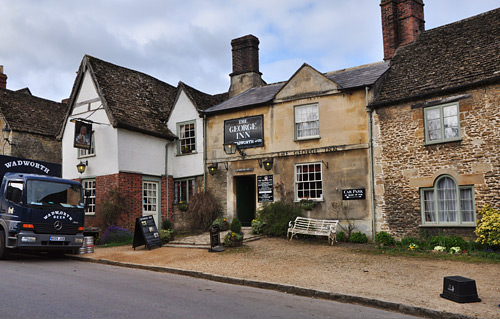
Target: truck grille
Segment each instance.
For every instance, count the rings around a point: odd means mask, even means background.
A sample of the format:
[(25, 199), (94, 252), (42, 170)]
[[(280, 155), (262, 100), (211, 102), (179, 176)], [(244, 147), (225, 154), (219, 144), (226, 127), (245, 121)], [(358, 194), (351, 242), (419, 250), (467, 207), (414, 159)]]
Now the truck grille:
[(78, 225), (72, 224), (63, 224), (61, 229), (59, 231), (55, 228), (53, 223), (47, 223), (49, 224), (41, 223), (36, 223), (38, 224), (34, 224), (34, 232), (40, 234), (65, 234), (72, 235), (76, 234), (78, 229)]

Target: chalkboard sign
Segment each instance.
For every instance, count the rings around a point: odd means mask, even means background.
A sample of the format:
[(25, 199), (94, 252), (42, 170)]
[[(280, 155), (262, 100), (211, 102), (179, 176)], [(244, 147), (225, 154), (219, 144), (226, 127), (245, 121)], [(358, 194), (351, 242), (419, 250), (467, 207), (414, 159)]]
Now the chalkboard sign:
[(134, 251), (137, 246), (144, 245), (149, 249), (162, 246), (160, 236), (154, 221), (153, 216), (150, 215), (137, 218), (136, 219), (135, 229), (134, 234), (133, 245)]
[(350, 189), (342, 190), (342, 199), (345, 200), (356, 200), (365, 199), (366, 197), (364, 188), (360, 189)]
[(258, 201), (259, 202), (273, 202), (274, 200), (273, 187), (273, 175), (264, 175), (260, 176), (257, 176)]

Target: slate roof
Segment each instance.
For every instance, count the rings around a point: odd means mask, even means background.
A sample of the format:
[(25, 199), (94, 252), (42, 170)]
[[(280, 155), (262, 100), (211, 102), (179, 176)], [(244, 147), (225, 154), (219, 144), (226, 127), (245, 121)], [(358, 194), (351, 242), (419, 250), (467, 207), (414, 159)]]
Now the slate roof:
[[(374, 84), (377, 79), (388, 69), (389, 65), (386, 61), (353, 68), (326, 73), (325, 76), (339, 85), (339, 90), (345, 90), (352, 89)], [(271, 103), (275, 96), (279, 91), (288, 82), (278, 82), (260, 87), (250, 89), (244, 92), (206, 110), (205, 113), (215, 113), (235, 110), (241, 108), (263, 105)]]
[(154, 136), (171, 139), (176, 137), (168, 128), (166, 123), (178, 90), (173, 86), (148, 75), (98, 59), (85, 54), (71, 93), (70, 106), (74, 103), (79, 87), (86, 69), (88, 68), (95, 82), (107, 113), (113, 127), (126, 129), (140, 132)]
[(213, 95), (207, 94), (196, 89), (180, 81), (178, 85), (178, 91), (183, 90), (196, 107), (198, 111), (202, 111), (210, 107), (221, 103), (228, 98), (228, 93), (224, 93)]
[(390, 68), (383, 78), (380, 89), (373, 102), (372, 106), (378, 106), (441, 94), (488, 82), (500, 81), (500, 8), (467, 19), (423, 32), (414, 43), (399, 48), (392, 59)]
[(31, 95), (27, 89), (16, 91), (0, 88), (0, 111), (10, 127), (14, 131), (38, 134), (55, 138), (59, 130), (63, 124), (67, 107), (66, 104), (56, 102), (37, 97)]

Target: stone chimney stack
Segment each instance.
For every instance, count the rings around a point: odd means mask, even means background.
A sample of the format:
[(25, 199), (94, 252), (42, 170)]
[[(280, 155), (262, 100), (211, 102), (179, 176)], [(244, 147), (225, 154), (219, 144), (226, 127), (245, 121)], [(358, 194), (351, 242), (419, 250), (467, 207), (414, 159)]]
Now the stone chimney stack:
[(423, 7), (424, 5), (423, 0), (382, 0), (381, 3), (382, 26), (384, 49), (384, 60), (388, 60), (392, 58), (395, 52), (398, 47), (406, 45), (415, 41), (419, 33), (425, 30), (424, 12)]
[(230, 75), (231, 81), (229, 91), (229, 97), (232, 97), (241, 93), (251, 88), (261, 86), (266, 83), (261, 78), (261, 74), (259, 71), (259, 59), (258, 48), (259, 42), (258, 38), (252, 35), (248, 35), (231, 40), (232, 52), (232, 72)]
[(0, 65), (0, 88), (2, 88), (6, 89), (7, 81), (7, 76), (8, 75), (4, 74), (3, 65)]

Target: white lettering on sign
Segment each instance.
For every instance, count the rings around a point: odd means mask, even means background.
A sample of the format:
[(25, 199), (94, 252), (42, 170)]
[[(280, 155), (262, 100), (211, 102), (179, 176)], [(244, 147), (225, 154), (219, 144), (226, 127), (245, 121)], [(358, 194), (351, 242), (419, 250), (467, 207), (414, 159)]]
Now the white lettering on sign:
[(46, 220), (51, 217), (54, 219), (62, 219), (66, 220), (67, 219), (70, 221), (74, 220), (73, 219), (69, 214), (63, 211), (53, 211), (42, 217)]
[(49, 175), (50, 169), (39, 163), (33, 162), (34, 161), (22, 160), (16, 160), (18, 161), (13, 161), (4, 163), (5, 167), (8, 169), (12, 167), (24, 166), (29, 167), (27, 166), (32, 167), (40, 170)]

